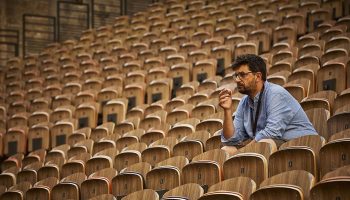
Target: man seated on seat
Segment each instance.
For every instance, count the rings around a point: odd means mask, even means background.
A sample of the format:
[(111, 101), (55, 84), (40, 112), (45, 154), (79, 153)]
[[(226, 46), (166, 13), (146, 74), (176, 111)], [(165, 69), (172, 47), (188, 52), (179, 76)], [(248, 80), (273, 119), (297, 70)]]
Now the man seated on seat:
[(237, 84), (237, 88), (239, 92), (246, 95), (241, 100), (237, 108), (234, 119), (232, 124), (232, 98), (232, 91), (228, 89), (223, 89), (219, 94), (219, 104), (224, 110), (224, 116), (223, 129), (221, 135), (221, 140), (224, 146), (222, 149), (232, 155), (239, 148), (243, 146), (252, 144), (256, 142), (267, 142), (279, 147), (283, 142), (306, 135), (316, 135), (317, 133), (307, 116), (300, 105), (289, 92), (280, 86), (266, 81), (266, 66), (263, 59), (258, 56), (251, 54), (238, 56), (232, 65), (234, 71), (233, 78)]

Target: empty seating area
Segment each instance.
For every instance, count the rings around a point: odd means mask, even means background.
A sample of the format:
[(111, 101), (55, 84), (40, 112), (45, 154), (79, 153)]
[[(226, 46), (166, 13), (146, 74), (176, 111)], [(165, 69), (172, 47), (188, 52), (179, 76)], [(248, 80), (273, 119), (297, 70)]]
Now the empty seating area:
[[(149, 5), (147, 11), (115, 18), (114, 24), (82, 31), (80, 39), (49, 44), (40, 54), (27, 55), (23, 58), (9, 58), (6, 69), (0, 69), (0, 154), (1, 158), (0, 199), (121, 199), (125, 200), (138, 199), (197, 199), (202, 200), (225, 199), (255, 200), (266, 199), (350, 199), (350, 55), (350, 4), (345, 0), (308, 1), (304, 0), (240, 0), (165, 0)], [(222, 88), (234, 90), (232, 111), (234, 112), (242, 96), (236, 89), (230, 65), (237, 56), (248, 53), (259, 54), (265, 61), (268, 68), (268, 81), (281, 85), (297, 99), (320, 136), (307, 136), (288, 141), (277, 149), (268, 143), (259, 143), (242, 148), (231, 157), (222, 150), (219, 132), (223, 124), (223, 110), (218, 104), (218, 95)]]

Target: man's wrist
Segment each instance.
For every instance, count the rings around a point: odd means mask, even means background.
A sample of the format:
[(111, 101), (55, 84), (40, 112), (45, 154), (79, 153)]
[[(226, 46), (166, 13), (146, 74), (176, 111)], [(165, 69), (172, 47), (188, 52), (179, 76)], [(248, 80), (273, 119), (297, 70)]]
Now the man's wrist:
[(231, 108), (226, 109), (228, 108), (224, 109), (224, 113), (226, 114), (230, 114), (231, 116), (232, 112)]

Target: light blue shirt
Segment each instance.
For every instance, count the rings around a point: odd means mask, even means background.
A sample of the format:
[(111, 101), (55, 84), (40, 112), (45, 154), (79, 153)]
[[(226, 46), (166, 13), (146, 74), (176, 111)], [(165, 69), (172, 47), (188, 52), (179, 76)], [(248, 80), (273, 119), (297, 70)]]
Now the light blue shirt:
[(286, 141), (306, 135), (317, 135), (317, 133), (307, 116), (300, 105), (290, 93), (281, 86), (265, 81), (265, 88), (262, 95), (262, 99), (260, 109), (260, 113), (258, 119), (256, 131), (256, 136), (253, 135), (251, 117), (252, 114), (254, 121), (260, 92), (255, 96), (254, 101), (247, 96), (247, 95), (242, 98), (237, 108), (233, 123), (234, 123), (235, 134), (231, 138), (226, 139), (221, 131), (221, 140), (224, 145), (237, 145), (247, 139), (254, 139), (259, 142), (262, 139), (281, 139)]

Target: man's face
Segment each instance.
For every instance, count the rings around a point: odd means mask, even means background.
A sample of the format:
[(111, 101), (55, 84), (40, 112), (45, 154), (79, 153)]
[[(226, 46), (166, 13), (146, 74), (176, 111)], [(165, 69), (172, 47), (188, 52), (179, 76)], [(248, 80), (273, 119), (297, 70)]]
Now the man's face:
[(234, 76), (234, 80), (235, 80), (237, 84), (237, 88), (240, 93), (249, 95), (251, 93), (256, 90), (256, 85), (257, 87), (256, 80), (256, 74), (249, 70), (249, 69), (248, 65), (242, 65), (236, 69), (234, 73), (236, 75), (236, 79)]

